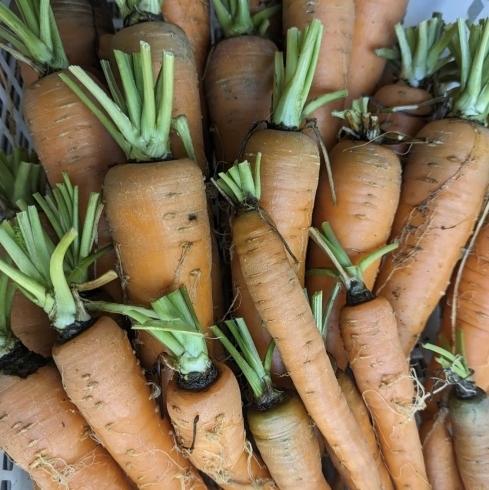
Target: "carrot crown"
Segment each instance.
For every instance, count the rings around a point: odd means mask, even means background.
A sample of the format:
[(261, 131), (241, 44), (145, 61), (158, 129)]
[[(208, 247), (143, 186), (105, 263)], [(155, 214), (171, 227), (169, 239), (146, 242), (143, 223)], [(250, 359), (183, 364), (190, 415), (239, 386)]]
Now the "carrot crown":
[(154, 79), (150, 45), (145, 42), (140, 42), (141, 52), (130, 55), (116, 49), (114, 53), (123, 87), (124, 95), (119, 90), (108, 62), (102, 60), (102, 66), (108, 83), (112, 98), (80, 67), (71, 66), (69, 70), (94, 97), (106, 112), (103, 112), (75, 82), (63, 74), (58, 75), (93, 112), (121, 147), (130, 161), (145, 162), (172, 159), (170, 148), (170, 131), (172, 127), (180, 135), (189, 157), (195, 159), (186, 117), (182, 115), (172, 118), (174, 75), (174, 54), (167, 52), (162, 52), (162, 66), (157, 78)]
[(246, 34), (255, 34), (260, 36), (264, 35), (269, 26), (269, 18), (278, 13), (281, 9), (281, 5), (279, 4), (264, 9), (252, 16), (250, 12), (250, 7), (249, 0), (211, 0), (219, 23), (223, 31), (225, 38), (235, 37)]
[(400, 23), (394, 26), (397, 38), (397, 46), (392, 49), (382, 48), (375, 51), (378, 56), (386, 58), (396, 63), (399, 69), (399, 78), (405, 81), (412, 87), (425, 87), (430, 84), (430, 78), (453, 60), (453, 55), (445, 52), (456, 30), (453, 25), (446, 26), (441, 17), (441, 13), (434, 13), (431, 19), (422, 21), (418, 26), (403, 28)]
[(4, 25), (0, 26), (0, 34), (11, 46), (0, 43), (0, 47), (11, 53), (15, 58), (28, 64), (37, 72), (39, 76), (44, 76), (50, 72), (65, 69), (69, 65), (52, 11), (49, 0), (15, 0), (22, 16), (22, 20), (10, 10), (4, 3), (0, 1), (0, 20)]
[(320, 96), (306, 103), (316, 68), (319, 55), (323, 30), (322, 23), (317, 19), (313, 19), (310, 24), (301, 31), (294, 27), (287, 31), (287, 52), (284, 66), (284, 57), (282, 52), (276, 52), (275, 57), (274, 86), (272, 97), (272, 110), (271, 121), (272, 125), (285, 129), (298, 130), (305, 118), (315, 110), (325, 104), (347, 95), (346, 90)]
[(19, 209), (16, 203), (21, 199), (29, 205), (34, 205), (36, 202), (33, 196), (34, 192), (44, 195), (46, 191), (47, 181), (46, 175), (42, 166), (39, 162), (36, 153), (27, 151), (27, 149), (18, 147), (14, 150), (12, 154), (7, 156), (4, 151), (0, 151), (0, 212), (8, 219), (12, 218)]
[(350, 306), (363, 303), (375, 299), (373, 293), (366, 288), (363, 277), (363, 271), (374, 262), (387, 253), (397, 248), (398, 244), (394, 243), (386, 246), (370, 254), (362, 259), (357, 265), (353, 265), (346, 252), (334, 234), (329, 223), (326, 222), (322, 224), (322, 233), (312, 226), (309, 230), (309, 235), (314, 242), (325, 252), (334, 264), (334, 268), (329, 268), (313, 269), (306, 271), (306, 275), (326, 275), (334, 278), (343, 283), (347, 292), (347, 304)]
[(142, 22), (156, 20), (162, 20), (161, 8), (164, 0), (114, 0), (124, 21), (124, 25), (125, 27)]
[(0, 226), (0, 243), (17, 267), (11, 265), (5, 260), (0, 259), (0, 270), (12, 279), (29, 299), (46, 311), (54, 328), (61, 331), (75, 324), (89, 321), (90, 317), (86, 312), (79, 297), (79, 291), (93, 289), (118, 276), (114, 271), (95, 281), (88, 281), (88, 269), (95, 260), (112, 247), (108, 246), (94, 254), (90, 254), (97, 232), (97, 224), (103, 207), (99, 193), (91, 193), (84, 223), (80, 223), (78, 215), (78, 188), (72, 186), (65, 173), (65, 184), (59, 184), (53, 192), (53, 197), (44, 198), (38, 194), (33, 195), (48, 217), (60, 241), (55, 245), (41, 225), (37, 207), (20, 204), (22, 211), (17, 213), (14, 226), (5, 220)]
[(270, 370), (275, 342), (272, 340), (267, 351), (264, 361), (262, 361), (243, 318), (236, 318), (238, 319), (225, 321), (226, 326), (239, 347), (241, 354), (217, 326), (212, 326), (211, 330), (221, 342), (238, 365), (245, 376), (253, 393), (256, 408), (265, 410), (279, 404), (284, 398), (284, 391), (275, 387), (272, 382), (270, 375)]
[(147, 331), (170, 350), (170, 355), (165, 356), (166, 363), (173, 369), (178, 372), (181, 380), (189, 380), (201, 377), (205, 378), (212, 369), (203, 331), (190, 299), (186, 288), (182, 287), (166, 295), (151, 303), (152, 309), (105, 302), (96, 302), (86, 301), (86, 306), (89, 310), (109, 312), (123, 314), (131, 318), (134, 322), (132, 328)]
[(451, 92), (452, 102), (452, 109), (449, 116), (463, 119), (476, 121), (487, 127), (487, 119), (489, 112), (489, 64), (486, 59), (489, 51), (489, 23), (486, 19), (477, 24), (471, 24), (467, 27), (466, 22), (462, 19), (457, 20), (457, 31), (450, 43), (449, 48), (454, 57), (459, 73), (459, 86)]

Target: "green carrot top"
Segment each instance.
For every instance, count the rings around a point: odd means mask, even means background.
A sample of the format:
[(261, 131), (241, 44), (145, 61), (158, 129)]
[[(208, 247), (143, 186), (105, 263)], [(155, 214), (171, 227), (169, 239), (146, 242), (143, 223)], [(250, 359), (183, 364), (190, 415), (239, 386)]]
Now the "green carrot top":
[(422, 21), (416, 26), (403, 28), (401, 24), (396, 24), (395, 29), (398, 44), (392, 49), (382, 48), (376, 50), (376, 55), (389, 59), (398, 66), (398, 77), (412, 87), (428, 88), (432, 82), (431, 78), (450, 63), (453, 59), (453, 55), (445, 52), (455, 32), (455, 26), (445, 24), (440, 13), (434, 13), (431, 19)]
[(68, 69), (95, 98), (106, 112), (99, 109), (76, 83), (64, 74), (60, 74), (61, 79), (67, 84), (94, 113), (124, 151), (129, 161), (143, 162), (158, 161), (172, 158), (170, 147), (170, 132), (172, 128), (179, 134), (190, 158), (195, 158), (186, 118), (183, 114), (172, 119), (174, 76), (174, 54), (167, 52), (162, 52), (162, 67), (155, 80), (153, 72), (151, 49), (148, 43), (140, 42), (140, 52), (130, 55), (118, 50), (114, 51), (124, 94), (119, 89), (108, 62), (102, 60), (102, 65), (112, 97), (110, 96), (80, 67), (72, 66)]
[(458, 19), (456, 26), (456, 31), (449, 44), (449, 49), (454, 58), (458, 71), (458, 86), (450, 92), (452, 102), (449, 117), (458, 117), (463, 119), (476, 121), (487, 127), (487, 119), (489, 112), (489, 60), (487, 55), (489, 51), (489, 23), (487, 19), (482, 20), (477, 24), (471, 24), (462, 19)]
[(225, 38), (229, 38), (247, 34), (252, 34), (260, 36), (264, 35), (269, 25), (269, 18), (278, 13), (281, 9), (281, 5), (279, 4), (268, 7), (264, 9), (252, 16), (250, 12), (250, 7), (249, 0), (212, 0), (217, 19), (223, 31)]
[(0, 151), (0, 214), (3, 213), (3, 216), (8, 219), (12, 218), (19, 209), (16, 203), (20, 198), (29, 205), (35, 205), (36, 201), (33, 197), (33, 193), (45, 194), (47, 187), (47, 179), (43, 168), (39, 162), (36, 153), (27, 151), (27, 149), (18, 147), (10, 155), (6, 155), (4, 151)]
[(133, 322), (132, 329), (146, 330), (166, 347), (169, 353), (164, 355), (165, 363), (178, 373), (179, 384), (187, 389), (199, 391), (209, 384), (211, 384), (218, 374), (209, 357), (205, 337), (186, 288), (182, 287), (151, 303), (150, 308), (96, 301), (86, 301), (86, 307), (91, 311), (101, 311), (117, 313), (128, 316)]
[(0, 226), (0, 245), (4, 248), (16, 267), (10, 265), (6, 259), (0, 259), (0, 270), (12, 279), (29, 299), (42, 308), (49, 316), (52, 326), (60, 332), (71, 330), (91, 320), (80, 299), (80, 291), (93, 289), (117, 277), (115, 272), (111, 272), (90, 282), (88, 269), (99, 257), (110, 249), (111, 245), (95, 253), (91, 253), (97, 232), (97, 225), (103, 207), (99, 193), (92, 193), (87, 207), (85, 220), (81, 222), (78, 212), (78, 187), (73, 187), (65, 174), (65, 183), (57, 185), (51, 196), (44, 198), (38, 194), (33, 195), (40, 207), (46, 214), (58, 238), (53, 242), (41, 224), (37, 208), (20, 202), (21, 212), (16, 214), (15, 223), (3, 222)]
[(30, 65), (41, 77), (51, 72), (66, 69), (69, 65), (50, 4), (49, 0), (15, 0), (20, 11), (22, 18), (19, 17), (0, 1), (0, 35), (9, 45), (0, 42), (0, 47), (11, 53), (17, 59)]
[(143, 22), (152, 21), (162, 21), (163, 19), (161, 8), (164, 0), (114, 0), (118, 8), (124, 23), (124, 27), (126, 27)]

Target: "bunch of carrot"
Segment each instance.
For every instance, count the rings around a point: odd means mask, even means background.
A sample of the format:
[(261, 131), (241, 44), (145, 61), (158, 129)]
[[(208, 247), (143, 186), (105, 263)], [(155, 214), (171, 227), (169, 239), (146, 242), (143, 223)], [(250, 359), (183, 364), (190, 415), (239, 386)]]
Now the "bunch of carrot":
[[(114, 0), (124, 27), (116, 33), (105, 1), (14, 0), (10, 9), (0, 4), (1, 46), (18, 58), (25, 89), (23, 111), (36, 155), (19, 148), (0, 153), (0, 444), (42, 489), (136, 488), (175, 489), (478, 489), (489, 488), (489, 302), (487, 298), (489, 154), (489, 21), (445, 23), (439, 12), (412, 28), (401, 25), (408, 1), (350, 0), (303, 0)], [(437, 344), (421, 345), (426, 324), (439, 304), (442, 316)], [(413, 348), (433, 360), (419, 377)], [(211, 10), (219, 23), (212, 36)]]

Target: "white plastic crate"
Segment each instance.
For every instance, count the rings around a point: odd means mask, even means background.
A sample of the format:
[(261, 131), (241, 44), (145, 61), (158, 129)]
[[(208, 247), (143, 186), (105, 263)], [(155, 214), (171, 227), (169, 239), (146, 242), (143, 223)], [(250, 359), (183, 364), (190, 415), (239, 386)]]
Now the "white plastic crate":
[[(0, 148), (9, 152), (13, 146), (20, 146), (31, 147), (31, 140), (21, 113), (22, 101), (22, 84), (16, 74), (16, 63), (12, 56), (2, 50), (0, 50), (0, 80)], [(406, 26), (414, 25), (427, 18), (431, 17), (432, 12), (438, 11), (443, 13), (443, 17), (446, 22), (451, 22), (460, 17), (468, 18), (473, 21), (489, 16), (489, 0), (410, 0), (404, 22)], [(0, 450), (1, 465), (0, 470), (0, 490), (32, 490), (33, 486), (28, 474), (15, 465), (6, 454)], [(116, 29), (122, 27), (121, 19), (114, 19)], [(436, 312), (429, 323), (436, 326), (437, 321)], [(5, 4), (9, 6), (10, 0), (1, 0)]]

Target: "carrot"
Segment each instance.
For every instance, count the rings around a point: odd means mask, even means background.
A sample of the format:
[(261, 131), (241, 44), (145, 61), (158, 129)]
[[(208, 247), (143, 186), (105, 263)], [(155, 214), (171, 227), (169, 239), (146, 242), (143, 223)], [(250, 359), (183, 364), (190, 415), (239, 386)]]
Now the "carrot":
[(456, 355), (440, 347), (429, 344), (422, 344), (425, 348), (429, 349), (440, 355), (437, 360), (443, 368), (445, 373), (446, 384), (450, 389), (448, 396), (448, 408), (451, 424), (454, 450), (457, 464), (463, 484), (466, 490), (485, 489), (489, 480), (489, 454), (488, 433), (486, 426), (489, 420), (489, 398), (486, 392), (476, 385), (471, 377), (471, 372), (468, 367), (465, 355), (465, 348), (462, 330), (457, 330), (453, 345)]
[[(340, 311), (340, 331), (347, 354), (349, 363), (355, 377), (356, 383), (371, 414), (383, 457), (395, 488), (429, 488), (419, 435), (415, 417), (416, 406), (413, 380), (398, 337), (396, 317), (392, 308), (386, 298), (374, 296), (364, 284), (362, 273), (368, 262), (355, 267), (333, 233), (328, 223), (323, 223), (323, 235), (316, 229), (311, 229), (311, 237), (329, 256), (335, 265), (336, 277), (344, 284), (347, 293), (346, 304)], [(373, 261), (394, 247), (390, 246), (367, 257), (365, 261)]]
[(211, 477), (224, 489), (273, 489), (277, 488), (260, 458), (252, 452), (251, 444), (245, 439), (245, 434), (239, 387), (233, 372), (224, 364), (210, 360), (202, 328), (195, 313), (187, 289), (182, 287), (151, 303), (152, 310), (97, 302), (92, 303), (91, 308), (99, 308), (105, 311), (123, 312), (135, 320), (133, 328), (146, 330), (166, 346), (167, 352), (162, 356), (165, 362), (175, 373), (168, 385), (163, 387), (166, 391), (166, 406), (175, 431), (180, 450), (197, 468)]
[(244, 162), (225, 174), (215, 183), (232, 197), (239, 207), (232, 228), (234, 242), (244, 278), (256, 308), (274, 340), (294, 384), (308, 412), (341, 463), (337, 468), (350, 489), (369, 488), (380, 489), (380, 478), (366, 442), (350, 410), (337, 382), (320, 333), (316, 326), (309, 304), (298, 279), (288, 260), (283, 242), (271, 220), (259, 206), (259, 171), (260, 155), (256, 156), (254, 181), (248, 162)]
[[(169, 146), (170, 127), (176, 128), (181, 135), (189, 155), (194, 156), (193, 147), (182, 117), (171, 119), (174, 81), (173, 75), (174, 55), (164, 52), (162, 68), (155, 86), (153, 76), (151, 47), (142, 41), (139, 54), (133, 56), (116, 51), (126, 96), (125, 101), (113, 81), (114, 77), (107, 71), (113, 95), (113, 101), (98, 89), (81, 69), (72, 67), (78, 81), (91, 90), (110, 115), (111, 119), (104, 122), (126, 153), (128, 159), (137, 162), (111, 168), (106, 177), (104, 185), (106, 212), (120, 263), (120, 275), (127, 299), (134, 304), (147, 305), (162, 294), (187, 284), (202, 326), (207, 330), (213, 323), (211, 276), (212, 259), (210, 229), (205, 191), (202, 173), (193, 158), (172, 159)], [(163, 347), (154, 342), (145, 349), (143, 364), (149, 371)], [(78, 86), (63, 77), (78, 94), (83, 95)], [(132, 72), (132, 58), (142, 61)], [(149, 343), (147, 334), (142, 340), (145, 344)], [(137, 79), (146, 81), (137, 86)]]
[(17, 288), (4, 273), (0, 273), (0, 446), (23, 469), (45, 489), (94, 489), (98, 488), (127, 489), (131, 488), (124, 474), (104, 449), (90, 435), (90, 430), (86, 422), (64, 392), (59, 372), (49, 359), (26, 348), (15, 335), (11, 327), (11, 315), (13, 299)]
[[(25, 253), (12, 238), (12, 230), (2, 224), (0, 228), (0, 242), (11, 255), (19, 271), (0, 260), (0, 268), (26, 291), (30, 299), (43, 307), (50, 317), (51, 324), (59, 333), (58, 341), (53, 350), (53, 357), (61, 373), (65, 390), (108, 451), (139, 488), (168, 489), (188, 489), (205, 488), (196, 472), (176, 448), (168, 419), (160, 419), (157, 407), (126, 333), (109, 317), (92, 318), (79, 296), (79, 290), (88, 290), (110, 278), (101, 278), (95, 282), (82, 283), (83, 273), (95, 257), (90, 254), (93, 244), (93, 232), (96, 228), (96, 218), (100, 213), (100, 194), (93, 195), (82, 226), (77, 218), (77, 191), (67, 179), (64, 187), (60, 185), (50, 208), (55, 210), (53, 218), (60, 230), (69, 229), (55, 246), (39, 228), (36, 210), (33, 206), (17, 215), (23, 240), (28, 245)], [(44, 209), (48, 209), (47, 201), (39, 200)]]
[[(283, 66), (283, 53), (276, 53), (274, 91), (272, 98), (272, 114), (270, 123), (266, 129), (253, 132), (244, 145), (243, 155), (253, 163), (258, 153), (261, 153), (261, 206), (272, 218), (279, 232), (283, 237), (289, 249), (289, 260), (298, 277), (300, 284), (304, 285), (305, 265), (308, 240), (307, 229), (311, 225), (313, 205), (317, 189), (321, 163), (317, 145), (311, 138), (299, 130), (315, 102), (306, 103), (316, 64), (319, 57), (322, 31), (319, 20), (315, 20), (302, 34), (295, 28), (289, 30), (287, 44), (286, 67)], [(270, 341), (270, 337), (264, 334), (253, 308), (247, 306), (239, 310), (249, 327), (260, 354), (264, 353)], [(236, 288), (245, 291), (238, 268), (237, 263), (234, 269), (233, 282)], [(283, 370), (274, 371), (274, 381), (280, 384), (277, 375), (284, 376)], [(327, 94), (321, 101), (343, 95), (342, 94)], [(258, 340), (264, 336), (263, 344)]]
[(381, 484), (383, 489), (394, 489), (393, 485), (380, 451), (376, 435), (372, 426), (370, 414), (360, 393), (357, 387), (350, 377), (340, 369), (336, 369), (336, 377), (349, 406), (368, 444), (381, 478)]
[(271, 7), (251, 18), (248, 0), (233, 0), (227, 9), (222, 0), (212, 0), (224, 37), (214, 45), (209, 57), (204, 79), (217, 164), (220, 170), (227, 170), (239, 156), (240, 149), (254, 122), (269, 119), (270, 113), (270, 104), (273, 87), (273, 74), (274, 58), (277, 48), (273, 42), (263, 37), (268, 22), (267, 18), (277, 11), (277, 7)]
[(262, 361), (243, 318), (225, 322), (232, 336), (239, 346), (241, 354), (216, 326), (211, 327), (212, 332), (216, 334), (245, 376), (253, 393), (253, 404), (247, 411), (247, 420), (255, 442), (271, 474), (281, 490), (303, 488), (331, 490), (322, 473), (321, 456), (317, 439), (307, 412), (301, 400), (294, 390), (282, 390), (273, 385), (270, 376), (270, 358), (275, 346), (273, 341), (264, 362)]
[[(105, 174), (110, 166), (124, 161), (123, 154), (103, 126), (92, 113), (59, 79), (57, 72), (67, 69), (68, 60), (64, 51), (58, 31), (54, 22), (50, 23), (53, 14), (46, 0), (35, 0), (29, 10), (31, 16), (37, 17), (39, 21), (26, 23), (22, 21), (2, 5), (0, 9), (0, 19), (5, 25), (9, 35), (16, 35), (20, 40), (11, 51), (14, 56), (31, 64), (41, 78), (24, 89), (23, 111), (27, 126), (32, 137), (33, 145), (46, 172), (49, 184), (53, 187), (58, 183), (63, 181), (62, 175), (63, 171), (69, 171), (74, 183), (80, 186), (80, 197), (83, 211), (85, 209), (91, 191), (100, 191)], [(102, 219), (100, 223), (98, 242), (101, 249), (112, 242), (106, 221)], [(102, 274), (114, 267), (115, 255), (109, 253), (96, 265)], [(115, 282), (104, 286), (114, 297), (120, 295), (120, 286)]]
[[(405, 138), (413, 138), (426, 123), (433, 110), (434, 99), (438, 94), (442, 72), (453, 59), (452, 54), (445, 54), (446, 49), (455, 31), (452, 26), (445, 26), (440, 13), (435, 13), (430, 20), (424, 20), (417, 26), (403, 29), (399, 23), (394, 26), (397, 38), (396, 48), (390, 49), (385, 48), (376, 50), (376, 54), (397, 64), (397, 82), (382, 86), (373, 94), (372, 110), (377, 109), (380, 125), (385, 132)], [(392, 146), (393, 150), (399, 153), (406, 153), (409, 148), (408, 144)]]
[[(350, 137), (339, 142), (329, 154), (330, 165), (337, 201), (336, 205), (324, 174), (320, 175), (319, 190), (315, 200), (312, 221), (315, 227), (320, 227), (323, 222), (329, 222), (335, 233), (351, 260), (355, 263), (387, 243), (399, 200), (401, 185), (401, 164), (396, 154), (387, 146), (382, 145), (383, 138), (375, 116), (367, 111), (367, 97), (353, 102), (351, 109), (335, 114), (348, 120)], [(334, 356), (339, 367), (344, 370), (348, 362), (339, 330), (339, 311), (346, 301), (343, 290), (337, 297), (330, 315), (326, 342), (328, 351)], [(322, 290), (325, 297), (330, 295), (336, 282), (332, 277), (308, 273), (306, 285), (310, 294)], [(331, 261), (316, 244), (311, 243), (308, 250), (307, 269), (315, 269), (332, 266)], [(367, 288), (372, 289), (380, 264), (379, 260), (365, 270), (364, 279)]]
[[(352, 41), (354, 35), (355, 13), (353, 0), (324, 0), (316, 1), (313, 8), (308, 0), (283, 0), (283, 19), (284, 33), (293, 26), (302, 29), (314, 19), (320, 20), (324, 27), (320, 50), (321, 55), (318, 61), (308, 98), (313, 99), (325, 93), (331, 93), (347, 89), (347, 79), (351, 53), (353, 48)], [(341, 125), (339, 121), (331, 115), (331, 110), (341, 110), (344, 102), (339, 98), (316, 110), (311, 114), (311, 118), (316, 118), (320, 134), (328, 150), (332, 148), (336, 142), (337, 133)]]
[(453, 439), (449, 429), (449, 414), (448, 409), (443, 407), (434, 418), (426, 422), (420, 429), (427, 433), (421, 435), (423, 446), (423, 452), (429, 481), (432, 486), (433, 490), (464, 490), (464, 486), (462, 482), (455, 458)]
[[(196, 160), (204, 175), (208, 175), (203, 139), (202, 116), (200, 102), (198, 74), (193, 49), (184, 31), (176, 25), (161, 20), (161, 8), (162, 0), (141, 1), (127, 0), (117, 0), (116, 3), (124, 20), (125, 27), (116, 33), (111, 42), (111, 54), (110, 61), (113, 71), (117, 74), (118, 63), (113, 54), (115, 50), (130, 54), (139, 53), (141, 41), (148, 43), (151, 48), (153, 70), (158, 74), (162, 61), (161, 54), (163, 50), (174, 54), (174, 84), (172, 116), (186, 115), (188, 121), (191, 137), (194, 147)], [(187, 152), (178, 135), (178, 131), (172, 131), (171, 140), (171, 151), (176, 158), (187, 158)]]
[[(414, 146), (409, 154), (404, 170), (400, 202), (395, 217), (390, 240), (399, 242), (399, 248), (387, 257), (380, 269), (375, 288), (376, 294), (388, 299), (397, 315), (401, 342), (405, 355), (409, 355), (435, 306), (445, 292), (452, 272), (469, 237), (480, 212), (489, 181), (489, 175), (486, 171), (489, 140), (489, 131), (485, 128), (487, 108), (480, 103), (476, 108), (474, 100), (481, 94), (477, 86), (481, 80), (483, 63), (489, 44), (489, 24), (472, 26), (468, 37), (465, 23), (461, 18), (458, 22), (458, 35), (454, 40), (451, 48), (460, 71), (460, 86), (454, 96), (449, 117), (429, 123), (417, 134), (417, 138), (427, 139), (427, 144)], [(473, 61), (469, 74), (467, 60), (469, 46)], [(457, 49), (464, 51), (462, 56), (457, 55)], [(473, 39), (481, 41), (476, 44)]]
[(355, 21), (347, 83), (348, 97), (345, 102), (345, 108), (350, 107), (351, 101), (363, 96), (373, 94), (382, 75), (386, 60), (376, 56), (375, 50), (381, 48), (391, 48), (395, 40), (394, 26), (402, 21), (408, 4), (408, 0), (399, 0), (394, 4), (386, 0), (354, 0), (355, 6)]

